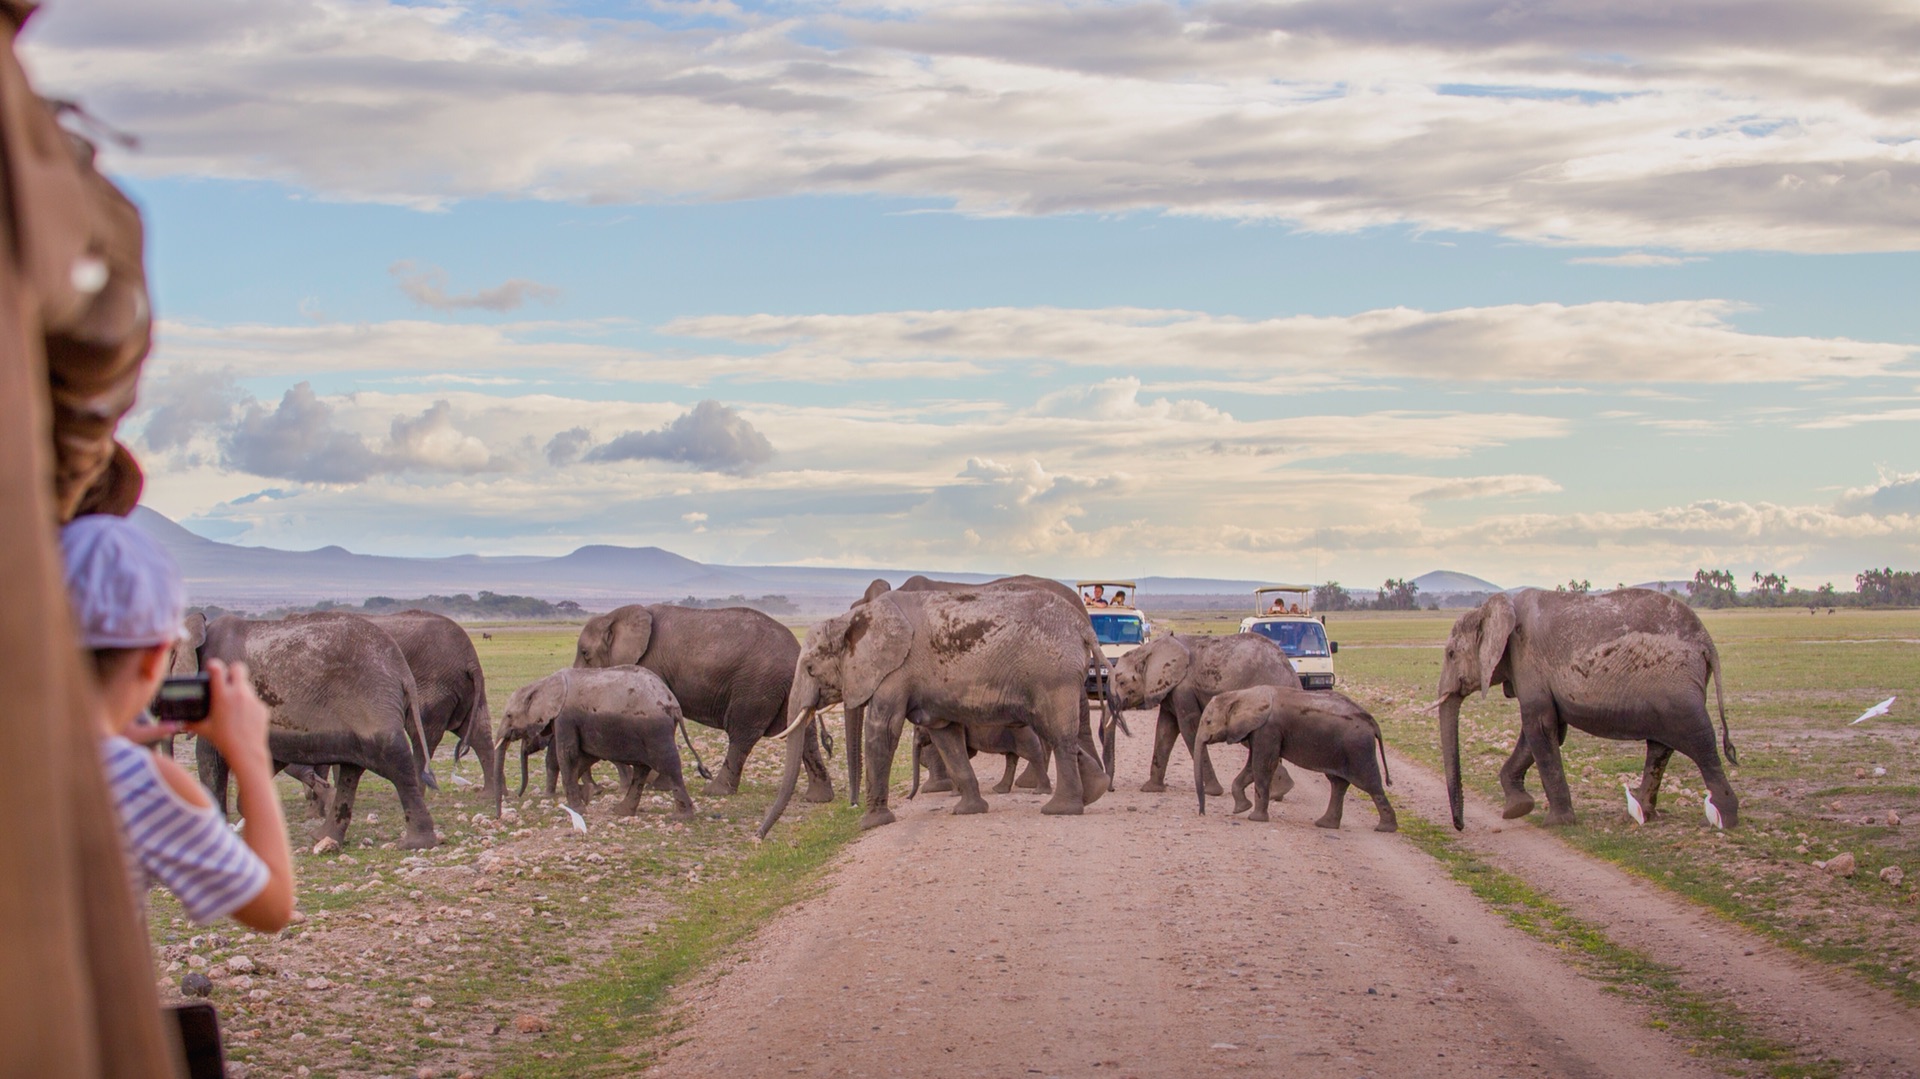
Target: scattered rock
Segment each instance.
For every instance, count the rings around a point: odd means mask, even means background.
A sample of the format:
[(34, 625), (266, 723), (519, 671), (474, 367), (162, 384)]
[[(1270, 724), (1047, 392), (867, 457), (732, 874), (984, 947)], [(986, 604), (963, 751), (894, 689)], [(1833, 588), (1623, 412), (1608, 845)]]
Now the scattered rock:
[(229, 984), (233, 988), (237, 990), (250, 990), (253, 985), (253, 978), (249, 975), (239, 975), (232, 978)]
[(208, 966), (208, 961), (204, 956), (196, 955), (190, 955), (186, 961), (188, 967), (192, 969), (200, 969)]
[(318, 976), (306, 979), (303, 983), (303, 988), (313, 991), (322, 991), (331, 988), (333, 983), (327, 978), (323, 976)]
[(433, 1067), (423, 1065), (416, 1070), (415, 1075), (415, 1079), (436, 1079), (438, 1073)]
[(414, 997), (410, 1003), (412, 1008), (419, 1010), (424, 1010), (431, 1009), (435, 1003), (432, 997), (427, 995), (421, 995)]
[(1900, 866), (1890, 865), (1882, 869), (1878, 875), (1880, 880), (1892, 886), (1898, 887), (1904, 881), (1904, 871)]
[(180, 988), (183, 994), (190, 997), (204, 998), (209, 996), (212, 991), (212, 984), (210, 979), (204, 974), (197, 971), (191, 971), (181, 978)]
[(302, 912), (296, 910), (291, 915), (289, 919), (289, 925), (299, 925), (304, 924), (307, 920), (306, 915)]
[(336, 852), (341, 849), (339, 842), (331, 837), (323, 837), (311, 847), (311, 854), (320, 855)]
[(1868, 774), (1864, 768), (1856, 768), (1854, 772), (1854, 778), (1859, 779), (1866, 779)]
[(516, 1031), (525, 1034), (532, 1034), (546, 1032), (549, 1028), (549, 1024), (543, 1017), (530, 1013), (523, 1013), (515, 1017), (513, 1024)]
[(264, 1002), (271, 999), (271, 993), (265, 989), (254, 989), (249, 994), (249, 999), (256, 1002)]
[(244, 954), (231, 956), (225, 961), (225, 965), (230, 972), (238, 974), (250, 974), (255, 972), (257, 968), (253, 960)]
[(225, 1073), (226, 1079), (248, 1079), (251, 1071), (246, 1064), (237, 1062), (230, 1062), (225, 1064)]
[(1855, 875), (1857, 868), (1856, 858), (1849, 852), (1844, 852), (1820, 866), (1830, 874), (1841, 877), (1851, 877)]
[(1900, 825), (1901, 819), (1898, 813), (1893, 811), (1889, 811), (1886, 816), (1886, 825), (1896, 827)]

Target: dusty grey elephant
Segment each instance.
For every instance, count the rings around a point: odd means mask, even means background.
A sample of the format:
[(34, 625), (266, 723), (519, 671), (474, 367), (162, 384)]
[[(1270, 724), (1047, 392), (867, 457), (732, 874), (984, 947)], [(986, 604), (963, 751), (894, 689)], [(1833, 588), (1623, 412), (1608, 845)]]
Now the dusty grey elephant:
[[(1047, 592), (1061, 597), (1078, 606), (1085, 617), (1085, 609), (1077, 592), (1063, 583), (1047, 578), (1023, 574), (999, 578), (979, 584), (939, 581), (920, 575), (911, 576), (896, 589), (884, 579), (874, 578), (855, 607), (890, 591), (959, 593), (1007, 590)], [(850, 804), (859, 806), (863, 753), (864, 706), (849, 706), (843, 708)], [(941, 757), (937, 754), (930, 760), (929, 780), (924, 789), (930, 792), (950, 791), (954, 788)], [(897, 727), (892, 734), (897, 739), (901, 732)]]
[(1447, 641), (1435, 704), (1454, 826), (1465, 828), (1457, 720), (1462, 699), (1497, 684), (1521, 705), (1521, 735), (1500, 776), (1508, 819), (1526, 816), (1536, 805), (1524, 786), (1525, 773), (1537, 760), (1549, 807), (1546, 824), (1573, 824), (1575, 816), (1559, 749), (1570, 726), (1604, 738), (1648, 743), (1638, 800), (1651, 820), (1665, 766), (1675, 749), (1694, 761), (1726, 826), (1737, 824), (1738, 800), (1721, 767), (1705, 693), (1709, 678), (1715, 681), (1722, 744), (1730, 764), (1738, 761), (1726, 727), (1720, 659), (1711, 637), (1689, 606), (1659, 591), (1628, 588), (1588, 595), (1528, 589), (1514, 595), (1496, 594), (1455, 621)]
[(633, 816), (649, 778), (657, 773), (674, 796), (677, 817), (691, 817), (695, 808), (685, 785), (681, 758), (673, 738), (678, 731), (684, 737), (681, 708), (661, 678), (645, 668), (627, 665), (596, 669), (564, 669), (520, 688), (510, 697), (502, 717), (494, 764), (502, 771), (509, 742), (537, 738), (546, 740), (569, 806), (583, 810), (592, 798), (591, 765), (602, 760), (621, 765), (625, 797), (614, 813), (619, 816)]
[[(1317, 827), (1339, 829), (1348, 786), (1357, 786), (1371, 796), (1380, 815), (1375, 831), (1397, 832), (1397, 816), (1383, 789), (1390, 781), (1381, 731), (1371, 714), (1341, 693), (1285, 687), (1265, 686), (1217, 694), (1204, 709), (1196, 734), (1201, 743), (1244, 742), (1249, 746), (1249, 766), (1234, 783), (1235, 814), (1251, 807), (1250, 821), (1267, 821), (1271, 786), (1276, 775), (1284, 776), (1283, 760), (1328, 776), (1331, 798), (1324, 814), (1314, 822)], [(1200, 813), (1204, 815), (1207, 792), (1203, 783), (1195, 781)], [(1250, 803), (1244, 792), (1250, 777), (1256, 793)]]
[[(1195, 762), (1197, 775), (1213, 796), (1223, 793), (1204, 743), (1196, 743), (1196, 729), (1206, 705), (1219, 693), (1265, 686), (1299, 689), (1300, 681), (1283, 649), (1261, 635), (1241, 633), (1221, 636), (1173, 634), (1136, 648), (1114, 663), (1111, 678), (1114, 701), (1120, 708), (1159, 708), (1149, 779), (1139, 789), (1148, 792), (1166, 791), (1165, 775), (1176, 736), (1184, 740)], [(1293, 785), (1282, 766), (1282, 792)]]
[[(1052, 793), (1052, 786), (1047, 772), (1048, 752), (1046, 745), (1028, 727), (966, 727), (966, 755), (971, 758), (981, 753), (1000, 755), (1006, 760), (1002, 779), (991, 789), (996, 793), (1010, 793), (1016, 786), (1033, 789), (1037, 793)], [(932, 744), (930, 737), (923, 728), (916, 728), (911, 755), (912, 781), (908, 797), (914, 798), (921, 790), (920, 773), (925, 752)], [(1024, 761), (1028, 767), (1016, 777), (1017, 767)], [(953, 789), (949, 780), (946, 790)], [(930, 784), (926, 789), (935, 792)], [(939, 760), (937, 752), (932, 759)]]
[[(338, 767), (337, 779), (326, 800), (320, 834), (344, 844), (362, 772), (371, 770), (395, 785), (404, 817), (403, 848), (420, 850), (438, 843), (423, 791), (436, 785), (429, 769), (419, 713), (419, 689), (404, 654), (388, 633), (361, 616), (322, 612), (278, 621), (255, 621), (227, 615), (205, 624), (204, 638), (194, 650), (196, 669), (210, 659), (247, 662), (253, 688), (270, 710), (269, 751), (277, 766)], [(209, 742), (199, 738), (196, 753), (201, 781), (211, 789), (217, 805), (226, 806), (227, 768)]]
[(865, 708), (864, 735), (872, 751), (865, 760), (866, 808), (859, 825), (869, 828), (891, 822), (887, 784), (902, 720), (927, 728), (961, 795), (954, 813), (978, 813), (987, 808), (967, 758), (962, 727), (1024, 725), (1048, 745), (1058, 765), (1053, 798), (1042, 808), (1046, 814), (1077, 814), (1107, 791), (1107, 778), (1092, 741), (1085, 687), (1089, 665), (1104, 673), (1105, 661), (1081, 606), (1044, 591), (997, 590), (976, 592), (888, 592), (812, 628), (799, 658), (790, 701), (786, 768), (780, 789), (759, 830), (763, 836), (783, 812), (798, 779), (804, 735), (820, 709), (836, 703)]
[[(747, 608), (695, 609), (663, 604), (648, 606), (635, 604), (590, 619), (579, 635), (574, 666), (581, 669), (635, 664), (651, 670), (667, 684), (687, 719), (726, 731), (729, 747), (722, 767), (705, 790), (711, 796), (735, 794), (747, 756), (760, 739), (783, 730), (799, 644), (792, 632), (764, 613)], [(816, 732), (808, 733), (805, 762), (810, 779), (806, 800), (821, 803), (832, 799), (832, 789)]]
[[(393, 637), (405, 655), (420, 692), (419, 703), (422, 731), (429, 761), (445, 735), (452, 733), (461, 745), (474, 751), (483, 773), (482, 797), (492, 802), (494, 815), (499, 816), (504, 783), (496, 772), (485, 677), (469, 633), (454, 620), (435, 613), (416, 609), (389, 615), (365, 616)], [(303, 766), (289, 766), (287, 772), (307, 784), (317, 806), (325, 805), (328, 790), (322, 777)]]

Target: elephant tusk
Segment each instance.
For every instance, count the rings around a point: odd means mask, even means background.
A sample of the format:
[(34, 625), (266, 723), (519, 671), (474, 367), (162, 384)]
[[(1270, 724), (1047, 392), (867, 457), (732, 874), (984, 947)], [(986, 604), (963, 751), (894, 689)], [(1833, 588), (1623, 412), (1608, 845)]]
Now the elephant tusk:
[(797, 718), (783, 731), (777, 737), (784, 739), (791, 736), (795, 730), (814, 719), (816, 715), (816, 709), (809, 708), (804, 711), (801, 716)]
[(1441, 706), (1447, 698), (1443, 696), (1434, 700), (1431, 704), (1419, 710), (1419, 714), (1426, 714), (1437, 715)]

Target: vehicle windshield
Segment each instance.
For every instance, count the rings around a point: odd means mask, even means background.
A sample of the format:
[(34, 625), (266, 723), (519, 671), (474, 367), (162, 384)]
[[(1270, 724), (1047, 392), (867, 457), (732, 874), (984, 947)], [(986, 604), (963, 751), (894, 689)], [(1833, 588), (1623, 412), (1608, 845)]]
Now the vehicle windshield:
[(1137, 615), (1105, 614), (1094, 613), (1090, 616), (1098, 641), (1102, 644), (1138, 644), (1144, 642), (1145, 621)]
[(1317, 622), (1303, 621), (1277, 621), (1273, 622), (1256, 622), (1251, 631), (1273, 640), (1290, 658), (1330, 656), (1327, 638), (1321, 625)]

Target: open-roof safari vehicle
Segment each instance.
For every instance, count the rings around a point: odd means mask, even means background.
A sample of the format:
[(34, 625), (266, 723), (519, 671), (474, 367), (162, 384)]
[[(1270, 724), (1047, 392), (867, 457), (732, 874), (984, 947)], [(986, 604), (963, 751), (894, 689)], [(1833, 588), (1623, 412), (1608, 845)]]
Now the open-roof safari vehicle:
[[(1076, 582), (1102, 650), (1109, 664), (1145, 643), (1148, 637), (1148, 622), (1137, 606), (1137, 582), (1121, 580), (1085, 580)], [(1116, 717), (1107, 713), (1107, 687), (1098, 671), (1089, 668), (1087, 690), (1090, 705), (1100, 713), (1099, 731), (1109, 779), (1113, 778), (1115, 766)]]
[(1255, 613), (1241, 622), (1240, 632), (1260, 634), (1277, 643), (1289, 658), (1305, 689), (1332, 689), (1336, 681), (1332, 656), (1338, 649), (1337, 642), (1329, 642), (1322, 622), (1309, 612), (1309, 601), (1313, 588), (1307, 585), (1280, 584), (1260, 587), (1254, 591)]

